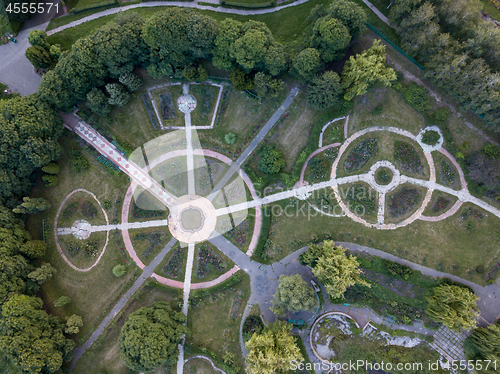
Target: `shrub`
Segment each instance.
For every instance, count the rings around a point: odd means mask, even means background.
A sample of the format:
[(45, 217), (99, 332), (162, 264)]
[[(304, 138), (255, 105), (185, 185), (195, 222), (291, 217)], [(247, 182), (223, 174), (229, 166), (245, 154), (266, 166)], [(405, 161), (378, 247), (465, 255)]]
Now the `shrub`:
[(403, 88), (402, 93), (405, 100), (417, 110), (420, 112), (425, 113), (430, 109), (430, 98), (427, 87), (421, 86), (414, 82), (411, 82), (410, 84)]
[(71, 301), (71, 299), (69, 297), (65, 296), (61, 296), (61, 297), (57, 299), (54, 303), (54, 306), (57, 307), (61, 307), (70, 303)]
[(58, 179), (57, 175), (46, 175), (42, 176), (42, 180), (45, 182), (45, 187), (53, 187), (57, 185), (58, 183)]
[(138, 76), (132, 73), (125, 73), (119, 77), (119, 82), (126, 86), (128, 90), (132, 92), (137, 90), (142, 86), (143, 82), (143, 80)]
[(232, 133), (226, 133), (224, 139), (227, 145), (232, 145), (236, 142), (237, 138), (236, 134)]
[(52, 162), (42, 167), (42, 171), (43, 171), (48, 174), (53, 174), (55, 175), (59, 173), (60, 171), (60, 166), (57, 164)]
[(388, 260), (384, 260), (383, 264), (386, 269), (394, 276), (400, 277), (407, 280), (412, 275), (413, 271), (410, 267)]
[(386, 168), (380, 168), (376, 173), (375, 178), (377, 183), (381, 185), (385, 185), (389, 184), (392, 179), (392, 172), (390, 169)]
[(97, 253), (98, 245), (98, 241), (96, 240), (89, 240), (84, 243), (85, 250), (85, 255), (88, 257), (95, 257)]
[(233, 85), (236, 89), (241, 91), (246, 90), (250, 90), (254, 88), (254, 84), (253, 81), (249, 75), (245, 74), (243, 70), (236, 68), (231, 71), (230, 75), (230, 79)]
[(80, 250), (80, 244), (76, 242), (70, 242), (66, 243), (66, 249), (70, 256), (75, 256)]
[(429, 130), (431, 131), (426, 131), (423, 133), (422, 140), (423, 143), (431, 146), (436, 145), (440, 138), (440, 134), (436, 131)]
[(183, 74), (186, 79), (191, 82), (202, 82), (207, 80), (208, 78), (208, 74), (206, 70), (203, 66), (201, 66), (201, 65), (197, 67), (193, 66), (188, 67), (184, 69)]
[(126, 274), (127, 270), (125, 266), (120, 264), (114, 266), (112, 272), (114, 276), (118, 278), (123, 276)]
[(81, 209), (82, 213), (83, 216), (88, 219), (92, 219), (97, 217), (97, 210), (96, 208), (90, 201), (86, 200), (82, 205)]
[(485, 271), (485, 267), (482, 265), (478, 265), (476, 268), (476, 272), (480, 274), (484, 273)]
[(252, 315), (252, 316), (247, 317), (247, 318), (244, 322), (243, 326), (242, 331), (243, 338), (245, 342), (249, 340), (253, 334), (259, 334), (263, 331), (264, 327), (262, 320), (259, 316)]
[(71, 166), (73, 171), (78, 173), (82, 171), (88, 170), (90, 167), (90, 165), (87, 159), (83, 155), (79, 154), (73, 158)]
[(281, 168), (285, 165), (285, 161), (282, 156), (282, 153), (274, 147), (269, 145), (265, 145), (261, 150), (258, 165), (259, 170), (267, 174), (274, 174), (279, 172)]
[(443, 107), (438, 109), (430, 115), (432, 121), (438, 124), (444, 124), (448, 120), (449, 116), (450, 113), (448, 108), (447, 107)]
[(112, 206), (111, 201), (107, 198), (103, 200), (102, 207), (106, 210), (110, 209)]
[(380, 115), (383, 111), (383, 106), (381, 105), (379, 105), (372, 110), (372, 115)]

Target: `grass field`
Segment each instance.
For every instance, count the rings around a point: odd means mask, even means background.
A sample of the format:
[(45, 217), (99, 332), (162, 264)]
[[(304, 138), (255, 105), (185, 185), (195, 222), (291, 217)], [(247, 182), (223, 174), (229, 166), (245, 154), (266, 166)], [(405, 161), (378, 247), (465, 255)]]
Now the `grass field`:
[(240, 373), (243, 373), (243, 368), (244, 360), (241, 353), (239, 338), (239, 328), (242, 314), (250, 293), (250, 277), (241, 271), (240, 273), (243, 279), (241, 282), (230, 288), (204, 298), (195, 305), (190, 306), (187, 325), (189, 330), (186, 341), (189, 344), (199, 347), (203, 347), (213, 352), (221, 358), (226, 351), (235, 355), (235, 364), (241, 367)]
[[(282, 251), (274, 260), (282, 258), (311, 242), (314, 238), (319, 239), (324, 238), (326, 233), (335, 240), (355, 243), (379, 249), (420, 264), (465, 278), (480, 284), (485, 284), (483, 276), (476, 273), (474, 269), (481, 264), (487, 269), (495, 263), (500, 255), (497, 238), (494, 232), (500, 224), (500, 219), (488, 213), (481, 211), (484, 217), (481, 221), (473, 219), (474, 227), (471, 231), (467, 229), (464, 221), (461, 217), (462, 210), (468, 207), (467, 203), (456, 215), (445, 220), (437, 222), (428, 222), (417, 220), (406, 227), (395, 230), (379, 230), (367, 228), (346, 217), (338, 218), (333, 218), (322, 216), (308, 207), (307, 203), (299, 201), (296, 207), (287, 210), (294, 213), (279, 217), (273, 216), (269, 237), (275, 245), (280, 247)], [(291, 202), (288, 200), (276, 204), (284, 208)], [(474, 206), (477, 211), (482, 210)]]
[[(159, 285), (154, 281), (149, 285), (145, 285), (133, 296), (117, 318), (110, 325), (101, 336), (81, 358), (72, 372), (76, 374), (82, 374), (108, 372), (115, 374), (127, 374), (136, 373), (126, 367), (122, 362), (120, 358), (118, 346), (118, 338), (126, 316), (138, 309), (142, 307), (147, 307), (158, 301), (165, 301), (170, 302), (173, 308), (176, 308), (178, 299), (181, 296), (178, 290)], [(154, 372), (156, 374), (165, 374), (165, 370), (161, 368)]]
[(220, 372), (214, 370), (212, 366), (208, 361), (203, 359), (196, 358), (190, 360), (185, 364), (184, 368), (184, 372), (187, 374), (216, 374)]
[(482, 8), (484, 12), (488, 12), (489, 16), (498, 21), (500, 21), (500, 10), (498, 9), (492, 4), (486, 0), (481, 0), (482, 6)]

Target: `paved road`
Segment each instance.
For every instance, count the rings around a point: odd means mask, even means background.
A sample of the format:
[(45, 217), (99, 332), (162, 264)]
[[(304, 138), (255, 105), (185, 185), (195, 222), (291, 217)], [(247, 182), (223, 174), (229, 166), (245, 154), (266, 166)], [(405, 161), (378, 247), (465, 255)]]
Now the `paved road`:
[(21, 31), (15, 38), (18, 42), (15, 44), (11, 42), (0, 46), (0, 54), (1, 58), (0, 71), (0, 82), (7, 84), (10, 88), (24, 96), (36, 92), (38, 88), (41, 78), (36, 74), (32, 65), (25, 56), (25, 50), (30, 46), (27, 39), (30, 31), (36, 29), (45, 30), (49, 22), (56, 14), (56, 9), (54, 6), (50, 7), (50, 12), (48, 12), (49, 6), (45, 6), (47, 11), (43, 13), (35, 15), (32, 19), (25, 22)]
[(143, 284), (153, 273), (156, 268), (177, 241), (176, 239), (172, 238), (163, 249), (152, 261), (149, 265), (144, 268), (142, 273), (131, 287), (117, 303), (110, 312), (104, 319), (88, 340), (84, 343), (83, 347), (76, 348), (73, 353), (74, 355), (72, 364), (72, 368), (83, 354), (95, 341), (102, 333), (108, 325), (118, 314), (128, 301), (129, 299)]

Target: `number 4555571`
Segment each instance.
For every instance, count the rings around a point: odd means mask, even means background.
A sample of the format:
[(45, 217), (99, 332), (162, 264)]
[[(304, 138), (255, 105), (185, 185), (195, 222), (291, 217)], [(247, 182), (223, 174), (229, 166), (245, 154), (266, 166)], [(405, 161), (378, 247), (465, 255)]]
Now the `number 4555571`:
[[(37, 3), (39, 4), (31, 3), (30, 4), (24, 3), (9, 3), (6, 9), (6, 12), (11, 13), (42, 13), (46, 12), (49, 13), (52, 7), (55, 6), (57, 13), (59, 10), (59, 3)], [(45, 5), (49, 6), (46, 10)]]

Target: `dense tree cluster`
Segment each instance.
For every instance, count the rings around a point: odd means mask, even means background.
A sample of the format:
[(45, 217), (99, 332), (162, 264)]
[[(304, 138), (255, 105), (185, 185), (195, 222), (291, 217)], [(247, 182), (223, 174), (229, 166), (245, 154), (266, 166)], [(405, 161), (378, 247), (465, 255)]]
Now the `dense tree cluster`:
[(313, 266), (313, 273), (321, 283), (323, 283), (328, 294), (333, 299), (342, 298), (344, 293), (348, 287), (358, 284), (370, 287), (370, 284), (361, 278), (361, 271), (356, 257), (347, 255), (344, 248), (340, 246), (335, 246), (335, 241), (327, 240), (320, 245), (310, 245), (309, 250), (299, 256), (302, 264)]
[(133, 370), (138, 371), (151, 371), (161, 366), (164, 366), (176, 360), (178, 355), (178, 345), (181, 341), (181, 337), (185, 334), (186, 329), (183, 324), (185, 317), (182, 312), (177, 312), (172, 310), (169, 303), (165, 302), (156, 302), (150, 307), (143, 307), (132, 313), (128, 316), (121, 330), (119, 341), (120, 356), (124, 363)]
[(292, 363), (297, 363), (303, 361), (303, 357), (297, 345), (293, 336), (291, 335), (292, 325), (276, 319), (262, 334), (253, 334), (251, 338), (245, 345), (248, 352), (246, 359), (246, 373), (251, 374), (266, 374), (287, 373), (293, 368)]
[[(498, 321), (497, 323), (488, 326), (475, 329), (472, 333), (471, 337), (472, 343), (472, 354), (466, 358), (468, 359), (475, 360), (491, 360), (492, 363), (500, 361), (500, 325)], [(484, 368), (477, 370), (481, 373), (495, 373), (497, 369), (494, 364), (487, 368), (484, 364)]]
[(474, 111), (484, 117), (495, 131), (500, 131), (500, 80), (498, 74), (500, 67), (500, 30), (493, 22), (480, 19), (481, 3), (477, 0), (437, 0), (430, 2), (422, 0), (395, 0), (390, 9), (390, 20), (397, 25), (405, 51), (423, 63), (427, 70), (427, 75), (434, 83), (459, 100), (463, 109)]

